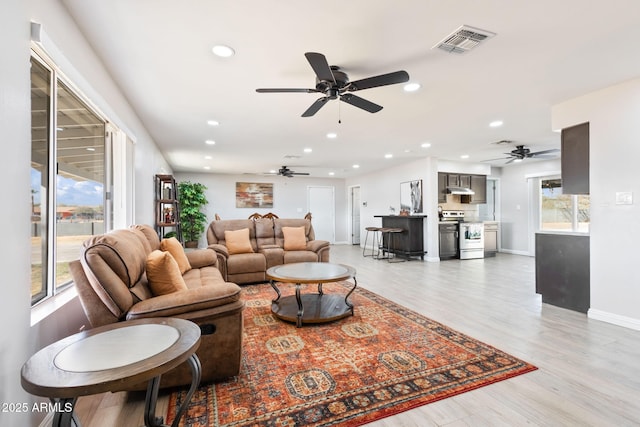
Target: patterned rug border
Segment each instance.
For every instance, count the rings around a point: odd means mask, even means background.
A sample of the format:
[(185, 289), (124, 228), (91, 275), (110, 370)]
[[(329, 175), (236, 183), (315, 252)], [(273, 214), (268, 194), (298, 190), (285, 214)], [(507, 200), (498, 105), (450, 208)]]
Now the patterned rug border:
[[(461, 337), (465, 340), (480, 344), (484, 348), (499, 354), (505, 354), (522, 365), (518, 369), (508, 366), (492, 372), (491, 377), (478, 379), (483, 375), (468, 378), (464, 381), (443, 384), (442, 388), (430, 389), (419, 395), (410, 394), (404, 399), (396, 399), (389, 402), (382, 402), (373, 408), (368, 407), (366, 412), (354, 413), (344, 418), (328, 420), (314, 425), (321, 426), (335, 426), (356, 427), (392, 416), (432, 403), (465, 393), (537, 370), (537, 367), (493, 346), (441, 323), (365, 288), (358, 286), (351, 298), (358, 294), (380, 306), (387, 307), (394, 307), (394, 312), (416, 324), (424, 326), (431, 325), (448, 332), (450, 337)], [(256, 426), (262, 425), (260, 419), (271, 419), (278, 411), (272, 411), (261, 416), (246, 418), (240, 421), (224, 424), (219, 424), (216, 419), (210, 420), (209, 427), (230, 427), (236, 425), (245, 425), (253, 419)], [(217, 406), (215, 403), (217, 399), (215, 389), (218, 383), (201, 385), (200, 391), (205, 391), (204, 404), (212, 405), (211, 411), (215, 414)], [(171, 394), (168, 411), (167, 421), (172, 421), (175, 416), (176, 406), (186, 393), (178, 391)], [(424, 376), (422, 370), (402, 376), (402, 381), (406, 381)], [(364, 392), (366, 387), (355, 390), (351, 389), (344, 391), (345, 395), (352, 395), (356, 392)], [(448, 371), (456, 365), (439, 366), (433, 371)], [(353, 285), (349, 283), (340, 282), (335, 284), (349, 290)], [(296, 405), (280, 409), (284, 413), (290, 412)], [(181, 422), (179, 426), (190, 426), (195, 424), (185, 424), (186, 415)], [(380, 382), (369, 386), (372, 390), (384, 383)], [(389, 380), (395, 383), (399, 382), (400, 378)], [(327, 400), (332, 399), (339, 395), (331, 395)], [(247, 285), (250, 286), (263, 286), (266, 284)], [(295, 426), (301, 425), (296, 423), (286, 425)], [(304, 403), (299, 407), (306, 407)], [(461, 361), (460, 366), (466, 363)], [(314, 327), (310, 325), (304, 327)]]

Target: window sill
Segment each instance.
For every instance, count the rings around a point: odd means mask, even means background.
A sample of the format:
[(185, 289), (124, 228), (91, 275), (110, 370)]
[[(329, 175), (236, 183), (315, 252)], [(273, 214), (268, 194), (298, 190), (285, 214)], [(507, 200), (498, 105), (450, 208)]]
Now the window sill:
[(31, 312), (31, 325), (32, 327), (43, 320), (69, 302), (78, 296), (75, 286), (70, 286), (56, 295), (45, 300), (32, 307)]

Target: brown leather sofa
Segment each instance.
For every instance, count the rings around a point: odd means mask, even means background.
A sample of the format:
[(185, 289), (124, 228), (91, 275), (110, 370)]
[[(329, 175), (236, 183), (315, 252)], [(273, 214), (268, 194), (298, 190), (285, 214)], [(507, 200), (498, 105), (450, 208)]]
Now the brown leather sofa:
[[(218, 255), (218, 266), (225, 280), (240, 284), (263, 282), (267, 280), (266, 270), (272, 266), (298, 262), (329, 262), (330, 246), (328, 241), (315, 239), (315, 235), (310, 219), (291, 219), (269, 218), (262, 217), (255, 219), (214, 220), (209, 225), (206, 236), (210, 249), (214, 249)], [(225, 231), (234, 231), (248, 229), (251, 251), (244, 253), (230, 253), (225, 237)], [(295, 228), (304, 227), (304, 235), (305, 243), (304, 248), (293, 250), (286, 250), (283, 229), (286, 227)]]
[[(191, 268), (182, 275), (187, 289), (155, 297), (151, 292), (145, 269), (148, 254), (160, 247), (160, 240), (151, 226), (139, 225), (130, 228), (117, 230), (91, 238), (84, 243), (80, 260), (72, 261), (70, 268), (83, 308), (92, 326), (95, 327), (116, 322), (149, 317), (175, 317), (190, 320), (199, 325), (202, 331), (200, 348), (196, 352), (202, 364), (202, 383), (230, 377), (238, 374), (240, 370), (242, 351), (243, 321), (242, 312), (244, 308), (239, 285), (225, 281), (217, 267), (217, 256), (213, 250), (207, 249), (185, 252)], [(186, 362), (174, 370), (162, 376), (161, 388), (190, 384), (192, 374)], [(114, 351), (127, 351), (122, 348), (114, 348)], [(144, 384), (134, 389), (144, 389)]]

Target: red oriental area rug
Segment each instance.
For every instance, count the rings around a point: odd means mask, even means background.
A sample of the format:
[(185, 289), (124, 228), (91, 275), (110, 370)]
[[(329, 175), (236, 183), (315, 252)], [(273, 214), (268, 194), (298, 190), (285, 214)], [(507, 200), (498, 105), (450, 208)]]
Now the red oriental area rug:
[[(416, 407), (532, 371), (535, 367), (499, 350), (416, 313), (362, 288), (358, 288), (349, 298), (355, 306), (355, 315), (335, 322), (298, 328), (274, 317), (271, 312), (271, 301), (276, 294), (268, 284), (243, 286), (243, 295), (246, 302), (243, 363), (240, 375), (224, 382), (203, 385), (195, 394), (181, 425), (193, 427), (262, 426), (357, 426)], [(177, 404), (184, 398), (185, 391), (171, 394), (167, 421), (173, 421)], [(350, 284), (324, 284), (324, 293), (347, 294)], [(282, 285), (283, 296), (288, 287), (293, 293), (294, 285)], [(315, 286), (309, 285), (302, 293), (314, 291)]]

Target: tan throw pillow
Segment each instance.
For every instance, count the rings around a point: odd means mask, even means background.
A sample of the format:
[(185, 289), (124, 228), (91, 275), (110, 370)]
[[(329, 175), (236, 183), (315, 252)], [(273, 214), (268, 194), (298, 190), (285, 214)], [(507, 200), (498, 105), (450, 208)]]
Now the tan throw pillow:
[(189, 261), (180, 242), (174, 237), (172, 237), (167, 239), (163, 239), (160, 243), (160, 250), (169, 252), (175, 260), (179, 266), (180, 272), (183, 275), (192, 268)]
[(188, 289), (180, 271), (177, 263), (170, 252), (155, 250), (147, 256), (146, 265), (146, 269), (147, 277), (151, 291), (155, 296), (164, 295), (179, 291)]
[(229, 254), (254, 253), (250, 240), (250, 232), (248, 228), (243, 228), (245, 229), (235, 230), (236, 231), (224, 230), (226, 246), (228, 250)]
[(284, 238), (284, 250), (307, 250), (306, 241), (305, 230), (304, 225), (300, 227), (282, 227), (282, 230)]

